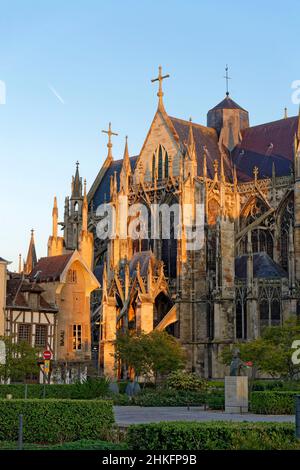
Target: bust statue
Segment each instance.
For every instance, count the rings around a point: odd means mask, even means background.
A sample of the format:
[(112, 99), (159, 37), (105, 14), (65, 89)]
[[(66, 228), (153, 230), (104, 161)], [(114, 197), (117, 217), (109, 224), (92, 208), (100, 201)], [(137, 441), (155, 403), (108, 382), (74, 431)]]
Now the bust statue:
[(239, 376), (244, 375), (243, 372), (244, 363), (240, 358), (240, 350), (238, 349), (234, 349), (232, 356), (232, 360), (230, 366), (230, 376)]

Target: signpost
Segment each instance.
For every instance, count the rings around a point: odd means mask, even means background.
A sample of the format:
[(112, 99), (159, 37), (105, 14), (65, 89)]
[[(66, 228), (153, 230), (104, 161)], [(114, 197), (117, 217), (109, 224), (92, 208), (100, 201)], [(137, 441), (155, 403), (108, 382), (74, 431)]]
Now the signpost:
[(44, 360), (50, 360), (52, 356), (51, 351), (47, 350), (46, 350), (43, 352), (43, 356)]
[(46, 349), (43, 353), (44, 363), (43, 371), (44, 375), (44, 378), (47, 378), (48, 383), (50, 379), (50, 361), (52, 357), (52, 355), (51, 351), (47, 350)]

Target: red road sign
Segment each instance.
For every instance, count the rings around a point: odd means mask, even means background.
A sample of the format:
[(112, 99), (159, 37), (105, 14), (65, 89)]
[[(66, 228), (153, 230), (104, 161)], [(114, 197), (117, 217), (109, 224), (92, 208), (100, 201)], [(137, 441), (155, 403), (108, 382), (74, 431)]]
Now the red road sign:
[(50, 360), (52, 356), (51, 352), (47, 350), (45, 350), (43, 354), (43, 358), (46, 360)]

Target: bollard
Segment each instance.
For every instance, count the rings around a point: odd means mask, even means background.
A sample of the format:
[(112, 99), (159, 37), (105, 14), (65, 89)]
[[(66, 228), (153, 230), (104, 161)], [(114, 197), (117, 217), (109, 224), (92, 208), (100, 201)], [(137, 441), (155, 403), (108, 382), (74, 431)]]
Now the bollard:
[(296, 438), (299, 439), (300, 439), (300, 395), (296, 395), (296, 411), (295, 415), (296, 431)]
[(19, 423), (18, 440), (18, 449), (21, 450), (23, 449), (23, 416), (21, 413), (19, 416)]

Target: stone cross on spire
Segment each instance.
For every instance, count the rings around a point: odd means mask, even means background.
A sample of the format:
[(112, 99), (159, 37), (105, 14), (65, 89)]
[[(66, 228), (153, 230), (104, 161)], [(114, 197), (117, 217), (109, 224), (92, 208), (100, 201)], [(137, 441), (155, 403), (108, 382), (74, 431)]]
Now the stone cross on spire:
[(107, 134), (108, 136), (108, 141), (107, 145), (108, 149), (108, 157), (111, 158), (112, 158), (112, 146), (111, 137), (112, 135), (117, 136), (118, 136), (118, 134), (112, 131), (111, 128), (111, 122), (109, 122), (109, 126), (108, 130), (102, 130), (102, 132)]
[(157, 95), (159, 99), (159, 107), (164, 105), (162, 99), (164, 94), (162, 90), (162, 82), (165, 78), (169, 78), (171, 76), (168, 74), (163, 76), (162, 73), (162, 68), (163, 67), (159, 66), (159, 70), (158, 77), (155, 78), (151, 80), (152, 83), (156, 81), (160, 82), (159, 83), (159, 87)]

